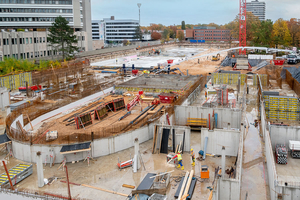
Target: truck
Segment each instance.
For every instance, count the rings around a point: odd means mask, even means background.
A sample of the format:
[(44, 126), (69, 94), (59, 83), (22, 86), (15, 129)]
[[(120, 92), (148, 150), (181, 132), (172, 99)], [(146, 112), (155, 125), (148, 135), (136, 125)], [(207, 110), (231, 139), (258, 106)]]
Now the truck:
[(300, 158), (300, 141), (289, 140), (289, 147), (290, 153), (292, 158)]
[(300, 60), (298, 56), (293, 54), (291, 54), (287, 56), (287, 60), (288, 64), (297, 64)]
[(285, 145), (280, 144), (276, 144), (275, 155), (277, 165), (278, 164), (287, 164), (288, 154), (287, 150), (285, 146)]

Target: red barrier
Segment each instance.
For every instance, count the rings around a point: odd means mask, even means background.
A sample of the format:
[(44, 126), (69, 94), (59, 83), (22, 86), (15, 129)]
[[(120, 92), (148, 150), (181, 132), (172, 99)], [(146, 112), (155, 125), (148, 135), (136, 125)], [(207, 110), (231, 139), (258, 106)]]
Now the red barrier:
[(276, 65), (283, 65), (285, 61), (286, 60), (273, 60), (275, 66)]

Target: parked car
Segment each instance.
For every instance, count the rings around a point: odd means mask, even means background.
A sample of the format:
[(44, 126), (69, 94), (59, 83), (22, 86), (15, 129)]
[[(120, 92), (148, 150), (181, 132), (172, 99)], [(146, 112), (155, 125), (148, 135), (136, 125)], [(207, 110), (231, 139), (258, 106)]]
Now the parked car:
[(296, 56), (298, 55), (291, 54), (287, 56), (287, 60), (288, 64), (296, 64), (300, 61), (299, 57)]

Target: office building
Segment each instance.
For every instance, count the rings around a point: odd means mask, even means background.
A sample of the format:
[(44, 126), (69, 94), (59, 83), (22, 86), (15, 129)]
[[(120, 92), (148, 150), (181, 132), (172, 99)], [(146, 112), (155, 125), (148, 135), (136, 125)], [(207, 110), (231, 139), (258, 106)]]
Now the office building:
[(186, 40), (196, 40), (215, 41), (228, 41), (231, 39), (230, 36), (230, 30), (224, 29), (217, 29), (214, 27), (210, 27), (205, 26), (201, 27), (194, 27), (193, 29), (181, 30), (177, 30), (177, 35), (179, 31), (182, 31), (184, 33), (185, 39)]
[(252, 12), (253, 14), (254, 15), (258, 17), (260, 21), (265, 20), (265, 9), (266, 5), (265, 2), (260, 2), (257, 0), (249, 2), (246, 5), (247, 12)]
[(104, 37), (105, 43), (109, 43), (113, 42), (116, 43), (120, 43), (125, 40), (131, 41), (136, 40), (137, 40), (135, 37), (136, 33), (136, 29), (139, 25), (139, 20), (124, 19), (116, 20), (115, 19), (113, 15), (111, 18), (104, 18), (103, 21), (105, 25), (104, 28), (104, 33), (105, 31)]
[(34, 58), (44, 56), (50, 56), (57, 53), (55, 48), (50, 47), (47, 41), (48, 29), (58, 16), (62, 16), (69, 22), (69, 26), (73, 27), (78, 39), (78, 47), (83, 51), (93, 50), (91, 23), (91, 0), (0, 0), (0, 27), (1, 31), (0, 38), (0, 56), (4, 57), (27, 58)]

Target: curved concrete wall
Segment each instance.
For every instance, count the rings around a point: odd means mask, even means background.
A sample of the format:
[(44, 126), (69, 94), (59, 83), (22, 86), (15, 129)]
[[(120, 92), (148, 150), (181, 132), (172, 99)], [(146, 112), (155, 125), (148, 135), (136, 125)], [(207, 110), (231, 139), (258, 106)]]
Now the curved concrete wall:
[[(112, 137), (95, 140), (91, 143), (91, 157), (98, 157), (107, 155), (118, 152), (131, 147), (134, 145), (134, 139), (138, 137), (140, 144), (153, 138), (153, 125), (151, 124), (145, 127), (128, 132)], [(20, 160), (27, 162), (36, 162), (36, 154), (39, 150), (42, 154), (42, 158), (43, 162), (50, 163), (50, 155), (55, 155), (55, 163), (61, 163), (66, 155), (67, 162), (83, 160), (88, 156), (88, 152), (82, 152), (67, 154), (60, 154), (60, 151), (63, 145), (32, 145), (26, 144), (13, 140), (10, 148), (12, 149), (14, 157)]]

